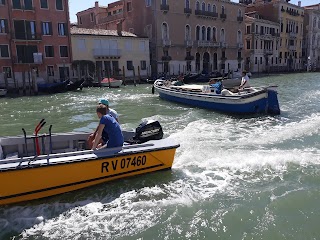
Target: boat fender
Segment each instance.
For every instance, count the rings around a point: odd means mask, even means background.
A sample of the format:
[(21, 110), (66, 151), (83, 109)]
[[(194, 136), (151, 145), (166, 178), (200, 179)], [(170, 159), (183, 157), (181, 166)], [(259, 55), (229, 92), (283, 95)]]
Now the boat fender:
[(3, 152), (1, 144), (0, 147), (0, 160), (3, 159)]
[(155, 92), (155, 88), (153, 84), (152, 89), (152, 94), (156, 93)]
[(211, 90), (210, 86), (204, 85), (202, 88), (202, 92), (205, 93), (211, 93)]

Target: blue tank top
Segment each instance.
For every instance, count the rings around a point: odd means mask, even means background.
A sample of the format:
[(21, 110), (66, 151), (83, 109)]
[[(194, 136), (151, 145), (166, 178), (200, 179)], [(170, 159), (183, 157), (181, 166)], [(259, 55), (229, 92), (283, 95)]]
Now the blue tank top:
[(107, 147), (118, 147), (123, 146), (124, 140), (120, 125), (119, 124), (116, 120), (115, 118), (110, 115), (104, 115), (100, 120), (100, 124), (104, 124), (105, 126), (102, 133), (102, 138), (105, 143), (107, 143)]

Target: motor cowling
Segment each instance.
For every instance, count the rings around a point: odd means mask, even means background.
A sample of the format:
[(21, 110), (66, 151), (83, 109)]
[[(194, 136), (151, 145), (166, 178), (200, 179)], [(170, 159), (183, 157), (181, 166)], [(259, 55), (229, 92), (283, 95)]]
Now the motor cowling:
[(147, 121), (143, 121), (136, 129), (135, 135), (133, 138), (133, 140), (137, 143), (142, 143), (146, 142), (150, 140), (158, 140), (163, 138), (163, 131), (161, 126), (159, 122), (154, 120), (145, 120)]

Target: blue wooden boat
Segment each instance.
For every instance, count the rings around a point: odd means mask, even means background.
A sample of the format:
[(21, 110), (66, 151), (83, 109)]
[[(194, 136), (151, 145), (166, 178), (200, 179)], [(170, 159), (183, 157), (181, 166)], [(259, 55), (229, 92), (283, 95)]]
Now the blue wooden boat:
[(259, 113), (276, 114), (274, 115), (280, 114), (280, 110), (276, 88), (275, 86), (269, 87), (252, 87), (244, 90), (237, 93), (233, 93), (227, 89), (223, 89), (221, 93), (218, 94), (211, 90), (209, 86), (197, 85), (190, 85), (174, 86), (170, 81), (158, 80), (154, 84), (154, 90), (159, 93), (160, 98), (171, 101), (198, 107), (231, 114), (252, 114)]
[(69, 81), (70, 80), (66, 80), (66, 81), (50, 83), (39, 83), (37, 84), (39, 93), (40, 92), (51, 93), (55, 93), (62, 92), (66, 91), (66, 86), (68, 85)]

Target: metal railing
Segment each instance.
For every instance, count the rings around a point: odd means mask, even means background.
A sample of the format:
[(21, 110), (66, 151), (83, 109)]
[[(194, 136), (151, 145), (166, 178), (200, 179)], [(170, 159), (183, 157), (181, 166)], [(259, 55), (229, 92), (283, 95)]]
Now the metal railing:
[(95, 48), (91, 51), (93, 51), (93, 55), (95, 58), (100, 57), (120, 57), (121, 55), (121, 50), (119, 49), (113, 49), (99, 48)]
[(194, 46), (193, 45), (193, 41), (191, 40), (185, 40), (185, 46), (190, 47)]
[(42, 40), (42, 35), (37, 33), (25, 32), (12, 32), (12, 38), (16, 40), (20, 40), (37, 41)]
[(171, 40), (167, 39), (162, 39), (162, 42), (163, 46), (171, 46)]
[(167, 4), (161, 4), (160, 6), (160, 10), (167, 11), (169, 11), (169, 5)]

